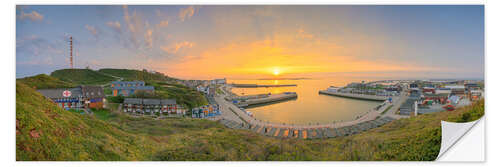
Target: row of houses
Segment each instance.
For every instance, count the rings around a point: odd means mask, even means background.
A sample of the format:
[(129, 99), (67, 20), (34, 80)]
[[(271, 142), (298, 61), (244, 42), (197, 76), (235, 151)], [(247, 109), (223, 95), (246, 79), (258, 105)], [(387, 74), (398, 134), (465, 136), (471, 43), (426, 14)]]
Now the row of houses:
[[(70, 109), (104, 108), (105, 95), (102, 86), (87, 86), (83, 85), (78, 87), (70, 88), (38, 89), (40, 90), (36, 90), (46, 97), (49, 98), (61, 108)], [(142, 98), (125, 98), (122, 105), (123, 112), (134, 113), (151, 114), (155, 113), (162, 114), (176, 114), (185, 115), (186, 111), (180, 106), (178, 106), (175, 99), (164, 99)], [(154, 93), (154, 86), (145, 86), (144, 81), (113, 81), (110, 86), (114, 96), (122, 95), (123, 96), (128, 96), (140, 91), (144, 91)]]
[(162, 99), (142, 98), (125, 98), (122, 106), (123, 112), (133, 113), (150, 114), (157, 113), (161, 114), (165, 113), (170, 114), (180, 114), (184, 115), (185, 111), (182, 107), (178, 106), (175, 99)]
[(221, 107), (217, 104), (209, 104), (211, 105), (207, 105), (196, 108), (194, 108), (191, 110), (192, 118), (208, 118), (217, 116), (221, 115)]
[(154, 92), (154, 86), (146, 86), (144, 81), (113, 81), (110, 86), (112, 91), (112, 95), (115, 96), (120, 96), (118, 95), (125, 96), (129, 96), (137, 92), (141, 91), (147, 93), (153, 94)]
[[(410, 92), (409, 98), (402, 104), (399, 110), (401, 115), (413, 115), (426, 113), (435, 112), (446, 110), (454, 110), (458, 106), (466, 104), (474, 100), (480, 99), (482, 92), (478, 85), (469, 85), (468, 87), (463, 85), (448, 85), (441, 87), (435, 88), (427, 85), (421, 89), (416, 87), (409, 90)], [(476, 94), (472, 94), (469, 92), (479, 92)], [(464, 99), (468, 97), (470, 99)]]
[(101, 86), (82, 86), (84, 85), (72, 88), (62, 88), (46, 89), (42, 89), (36, 90), (44, 96), (50, 99), (60, 107), (67, 109), (73, 109), (96, 108), (103, 108), (103, 103), (105, 95)]

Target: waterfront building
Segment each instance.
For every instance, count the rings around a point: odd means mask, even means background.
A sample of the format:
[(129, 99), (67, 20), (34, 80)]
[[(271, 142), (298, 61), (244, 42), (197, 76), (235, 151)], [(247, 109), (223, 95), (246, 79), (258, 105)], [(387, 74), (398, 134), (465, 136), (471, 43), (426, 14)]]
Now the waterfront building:
[(340, 87), (330, 86), (331, 87), (327, 88), (327, 91), (331, 92), (335, 92), (334, 93), (339, 91), (341, 88)]
[(221, 107), (217, 104), (209, 104), (211, 105), (207, 105), (196, 108), (194, 108), (191, 110), (191, 114), (192, 118), (207, 118), (214, 117), (220, 115), (221, 115), (221, 110), (220, 112)]
[(423, 93), (426, 94), (435, 94), (436, 92), (434, 87), (424, 87), (422, 90)]
[(476, 83), (467, 83), (465, 84), (464, 85), (464, 86), (466, 90), (466, 91), (475, 90), (480, 90), (480, 85)]
[(69, 109), (96, 108), (103, 108), (104, 93), (102, 87), (98, 86), (82, 86), (77, 87), (73, 88), (62, 88), (46, 89), (42, 89), (36, 90), (41, 94), (50, 99), (60, 107), (62, 108)]
[(414, 82), (414, 83), (409, 84), (409, 89), (412, 90), (419, 90), (419, 85), (418, 84)]
[(386, 91), (393, 91), (397, 92), (401, 91), (401, 87), (398, 85), (391, 85), (384, 88)]
[(196, 89), (197, 89), (197, 91), (207, 94), (209, 93), (209, 87), (207, 86), (198, 85)]
[(430, 101), (441, 104), (445, 104), (448, 98), (449, 94), (445, 93), (437, 94), (438, 93), (434, 94), (424, 94), (424, 101)]
[(349, 84), (345, 87), (354, 88), (361, 88), (365, 86), (364, 81), (362, 82), (364, 83), (360, 83), (354, 82)]
[(115, 96), (121, 95), (124, 96), (128, 96), (133, 94), (138, 91), (143, 91), (149, 93), (154, 93), (154, 87), (152, 86), (145, 86), (145, 85), (144, 81), (115, 81), (111, 83), (112, 95)]
[(468, 95), (470, 99), (471, 100), (477, 100), (481, 98), (483, 93), (481, 90), (470, 90), (468, 91)]
[(224, 79), (215, 79), (211, 81), (211, 84), (226, 84), (227, 81), (226, 78), (222, 78)]
[(451, 94), (451, 88), (438, 88), (436, 89), (435, 90), (435, 94)]

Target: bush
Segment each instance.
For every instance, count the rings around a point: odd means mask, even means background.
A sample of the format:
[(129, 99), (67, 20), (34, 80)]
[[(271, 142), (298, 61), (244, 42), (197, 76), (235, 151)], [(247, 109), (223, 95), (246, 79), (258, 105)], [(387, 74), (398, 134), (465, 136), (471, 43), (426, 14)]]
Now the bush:
[(121, 95), (117, 95), (119, 96), (110, 96), (106, 98), (109, 102), (114, 103), (123, 103), (125, 97)]

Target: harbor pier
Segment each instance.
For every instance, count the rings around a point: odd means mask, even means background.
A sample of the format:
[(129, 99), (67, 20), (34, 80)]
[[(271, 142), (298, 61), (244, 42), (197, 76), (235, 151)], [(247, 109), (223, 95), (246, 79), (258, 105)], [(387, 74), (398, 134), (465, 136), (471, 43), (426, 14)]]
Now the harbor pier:
[(320, 90), (319, 93), (320, 94), (333, 95), (331, 96), (345, 97), (349, 98), (365, 100), (382, 101), (388, 100), (390, 96), (379, 96), (375, 95), (359, 94), (348, 93), (334, 92), (329, 91), (325, 90)]

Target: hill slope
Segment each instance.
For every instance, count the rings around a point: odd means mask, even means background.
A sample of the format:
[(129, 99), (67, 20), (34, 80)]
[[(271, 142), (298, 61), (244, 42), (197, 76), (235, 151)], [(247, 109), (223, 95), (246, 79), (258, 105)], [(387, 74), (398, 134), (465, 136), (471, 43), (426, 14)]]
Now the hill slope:
[(32, 88), (38, 89), (57, 88), (66, 88), (75, 87), (76, 85), (72, 83), (68, 82), (62, 81), (54, 77), (49, 76), (45, 74), (40, 74), (35, 76), (18, 79), (15, 81), (23, 83)]
[(134, 81), (132, 80), (152, 81), (165, 81), (171, 79), (173, 79), (158, 73), (152, 73), (144, 71), (135, 70), (129, 69), (117, 69), (105, 68), (103, 69), (99, 69), (98, 72), (104, 73), (123, 78), (125, 80)]
[(152, 157), (152, 152), (157, 148), (156, 144), (143, 136), (127, 133), (103, 121), (94, 118), (63, 110), (27, 86), (21, 83), (16, 83), (16, 160), (150, 160)]
[(117, 78), (95, 71), (88, 69), (60, 69), (62, 70), (57, 70), (51, 73), (51, 76), (59, 79), (63, 81), (69, 82), (77, 84), (91, 85), (95, 85), (106, 84), (112, 81), (117, 80)]
[(440, 120), (457, 121), (470, 121), (480, 118), (484, 113), (484, 101), (468, 107), (449, 112), (443, 112), (423, 115), (406, 119), (401, 119), (371, 130), (352, 136), (320, 140), (281, 139), (265, 137), (246, 130), (235, 130), (226, 128), (219, 124), (211, 121), (185, 118), (175, 118), (160, 120), (156, 120), (149, 118), (134, 118), (118, 112), (111, 112), (104, 122), (93, 116), (81, 115), (62, 110), (22, 83), (17, 83), (16, 94), (16, 131), (16, 160), (23, 160), (434, 160), (439, 152), (440, 144)]

